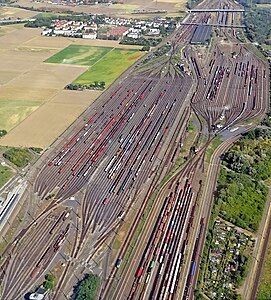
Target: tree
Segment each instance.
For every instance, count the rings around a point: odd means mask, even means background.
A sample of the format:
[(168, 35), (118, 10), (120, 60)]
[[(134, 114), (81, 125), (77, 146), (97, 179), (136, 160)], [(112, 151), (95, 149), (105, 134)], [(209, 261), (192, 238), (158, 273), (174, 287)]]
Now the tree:
[(150, 50), (150, 46), (148, 45), (144, 46), (143, 46), (141, 50), (142, 51), (149, 51)]
[(74, 290), (74, 299), (77, 300), (95, 300), (96, 297), (100, 286), (100, 279), (97, 275), (91, 274), (86, 274), (83, 280), (81, 280)]
[(1, 129), (0, 132), (0, 137), (2, 137), (6, 135), (7, 133), (7, 131), (3, 129)]
[(45, 281), (43, 283), (44, 288), (47, 290), (53, 290), (55, 286), (56, 282), (56, 279), (54, 275), (50, 274), (46, 274), (45, 277)]

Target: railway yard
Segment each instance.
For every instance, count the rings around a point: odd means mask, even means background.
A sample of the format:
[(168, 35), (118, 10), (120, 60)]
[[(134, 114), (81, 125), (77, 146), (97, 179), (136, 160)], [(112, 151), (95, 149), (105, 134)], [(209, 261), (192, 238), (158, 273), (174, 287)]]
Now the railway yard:
[[(1, 299), (6, 300), (20, 299), (43, 281), (44, 275), (50, 272), (57, 274), (57, 283), (53, 292), (48, 295), (49, 299), (70, 299), (75, 285), (87, 273), (92, 272), (102, 277), (102, 283), (98, 299), (192, 299), (198, 275), (200, 259), (212, 206), (213, 195), (216, 183), (219, 158), (241, 134), (254, 127), (264, 116), (269, 106), (269, 65), (236, 38), (236, 33), (241, 24), (242, 13), (233, 11), (243, 8), (230, 0), (214, 1), (207, 0), (197, 5), (199, 9), (221, 9), (221, 12), (191, 12), (162, 46), (168, 50), (159, 57), (150, 52), (113, 83), (41, 157), (27, 175), (29, 197), (25, 201), (29, 209), (27, 217), (16, 232), (11, 242), (6, 244), (1, 257)], [(167, 176), (174, 166), (186, 141), (187, 129), (193, 113), (196, 119), (197, 134), (188, 158), (172, 176)], [(127, 223), (131, 224), (122, 238), (120, 247), (112, 252), (112, 245), (115, 238), (119, 236), (119, 230)], [(196, 43), (190, 43), (196, 29), (203, 25), (216, 26), (209, 33), (198, 28)], [(218, 139), (220, 144), (214, 152), (210, 154), (210, 148)], [(209, 44), (205, 45), (208, 33), (210, 35)]]

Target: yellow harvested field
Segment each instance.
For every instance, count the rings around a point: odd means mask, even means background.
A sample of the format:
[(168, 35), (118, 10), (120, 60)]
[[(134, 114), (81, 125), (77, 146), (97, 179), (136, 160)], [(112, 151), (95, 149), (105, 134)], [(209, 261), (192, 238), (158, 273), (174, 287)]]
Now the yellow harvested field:
[(143, 46), (129, 45), (122, 45), (117, 42), (119, 41), (109, 40), (91, 40), (74, 38), (64, 37), (48, 37), (40, 36), (40, 35), (24, 43), (24, 46), (35, 49), (35, 48), (40, 49), (44, 49), (44, 52), (47, 48), (50, 52), (50, 50), (61, 49), (66, 47), (69, 45), (74, 44), (79, 45), (77, 44), (84, 45), (95, 46), (114, 47), (126, 49), (141, 49), (142, 47)]
[[(40, 34), (40, 29), (32, 28), (24, 28), (23, 26), (18, 28), (15, 27), (15, 30), (10, 30), (12, 31), (8, 32), (0, 37), (0, 49), (7, 49), (5, 50), (13, 49), (34, 38), (39, 34)], [(9, 25), (10, 29), (14, 25)]]
[(44, 101), (48, 101), (61, 90), (69, 83), (71, 82), (83, 72), (88, 68), (84, 68), (86, 67), (68, 66), (60, 65), (54, 66), (50, 64), (43, 64), (30, 71), (20, 75), (10, 81), (6, 84), (0, 87), (0, 99), (8, 99), (27, 100)]
[(12, 25), (0, 26), (0, 36), (2, 36), (9, 32), (15, 31), (15, 30), (23, 27), (25, 25), (21, 24), (14, 24)]
[(19, 75), (19, 72), (15, 71), (3, 70), (1, 70), (0, 75), (0, 85), (2, 85), (6, 83), (14, 78)]
[(23, 19), (27, 18), (31, 18), (38, 14), (37, 13), (37, 12), (24, 9), (22, 9), (14, 7), (6, 7), (2, 6), (4, 7), (0, 7), (0, 18), (8, 18), (15, 19), (19, 18)]
[(43, 103), (41, 102), (48, 100), (54, 96), (59, 91), (56, 89), (49, 89), (33, 88), (29, 89), (28, 87), (23, 87), (14, 85), (10, 85), (8, 86), (4, 86), (0, 88), (0, 100), (7, 100), (7, 99), (11, 101), (14, 100), (21, 100), (23, 105), (23, 101), (33, 100), (34, 101), (39, 101), (41, 105)]
[(169, 13), (177, 12), (180, 9), (185, 7), (185, 0), (157, 0), (157, 4), (155, 0), (125, 0), (124, 4), (116, 4), (108, 5), (104, 4), (93, 5), (89, 5), (69, 6), (53, 4), (50, 0), (45, 0), (41, 2), (34, 2), (31, 0), (18, 0), (15, 2), (23, 7), (33, 7), (36, 9), (46, 9), (53, 12), (63, 13), (68, 10), (78, 13), (104, 14), (117, 17), (124, 16), (135, 18), (141, 18), (141, 16), (144, 16), (144, 13), (140, 14), (133, 14), (134, 10), (143, 10), (147, 11), (160, 10), (165, 10)]
[(65, 130), (97, 97), (100, 93), (95, 91), (93, 92), (86, 92), (62, 91), (50, 102), (45, 103), (33, 113), (30, 115), (21, 123), (8, 133), (4, 138), (0, 139), (0, 145), (11, 146), (18, 146), (29, 147), (34, 146), (44, 148), (53, 143), (55, 139), (65, 131)]
[[(187, 1), (185, 0), (157, 0), (158, 3), (170, 4), (174, 4), (174, 7), (178, 9), (182, 9), (182, 10), (186, 8), (186, 5)], [(156, 0), (153, 0), (153, 2), (156, 2)]]
[[(72, 105), (70, 104), (82, 105), (87, 107), (92, 103), (96, 100), (95, 99), (99, 97), (102, 93), (101, 91), (94, 91), (96, 90), (90, 91), (79, 91), (63, 90), (63, 91), (55, 96), (51, 101), (51, 103), (65, 104)], [(76, 98), (76, 103), (75, 101)]]

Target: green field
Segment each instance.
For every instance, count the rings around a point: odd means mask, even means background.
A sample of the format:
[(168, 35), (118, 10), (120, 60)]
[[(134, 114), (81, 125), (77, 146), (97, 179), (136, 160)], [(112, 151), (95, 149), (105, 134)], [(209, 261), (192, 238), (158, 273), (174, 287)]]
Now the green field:
[(78, 45), (69, 45), (69, 46), (65, 48), (51, 57), (44, 62), (49, 63), (74, 64), (78, 65), (91, 66), (95, 64), (98, 61), (105, 55), (114, 48), (108, 47), (97, 47)]
[(129, 67), (145, 53), (135, 50), (130, 50), (105, 47), (100, 47), (76, 45), (70, 45), (45, 61), (48, 63), (53, 63), (72, 64), (89, 66), (88, 70), (75, 79), (74, 84), (78, 84), (87, 85), (95, 82), (105, 82), (107, 87), (109, 85), (125, 71)]
[(25, 167), (33, 158), (33, 154), (26, 148), (8, 148), (3, 154), (4, 157), (12, 163), (18, 167)]
[(262, 300), (271, 299), (271, 245), (269, 242), (269, 246), (267, 254), (265, 258), (265, 262), (263, 267), (263, 271), (260, 283), (259, 288), (257, 299), (258, 300)]
[(104, 81), (108, 87), (113, 81), (117, 78), (129, 67), (144, 54), (137, 50), (131, 50), (115, 49), (108, 53), (99, 61), (76, 79), (73, 83), (82, 84), (87, 84), (92, 83), (95, 81)]
[(5, 166), (0, 165), (0, 187), (1, 187), (12, 177), (12, 173), (11, 169)]
[(25, 119), (26, 117), (40, 106), (40, 102), (33, 101), (9, 100), (0, 100), (0, 129), (4, 129), (8, 131)]

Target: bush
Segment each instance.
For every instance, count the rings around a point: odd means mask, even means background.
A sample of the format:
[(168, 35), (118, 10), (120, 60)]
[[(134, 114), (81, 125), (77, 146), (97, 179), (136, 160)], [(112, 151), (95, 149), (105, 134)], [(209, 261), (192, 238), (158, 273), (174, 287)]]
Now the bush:
[(152, 47), (156, 46), (163, 40), (160, 38), (156, 38), (158, 39), (153, 38), (149, 38), (147, 39), (143, 37), (141, 37), (137, 39), (131, 38), (126, 36), (121, 40), (120, 44), (135, 45), (147, 46)]
[(46, 274), (45, 277), (45, 281), (43, 283), (43, 287), (47, 290), (53, 290), (56, 284), (56, 279), (54, 275), (50, 274)]
[(150, 46), (149, 45), (147, 46), (143, 46), (141, 50), (142, 51), (149, 51), (150, 50)]
[(93, 83), (87, 84), (71, 83), (66, 86), (65, 89), (73, 90), (77, 90), (81, 91), (86, 89), (93, 90), (104, 90), (105, 88), (105, 82), (103, 81), (100, 82), (96, 81)]
[(86, 274), (83, 280), (79, 282), (79, 284), (75, 287), (74, 296), (75, 300), (92, 300), (96, 299), (97, 295), (100, 285), (100, 279), (97, 275), (91, 274)]
[(34, 147), (29, 148), (34, 152), (38, 153), (39, 154), (44, 150), (42, 148)]
[(6, 135), (7, 133), (7, 131), (3, 129), (1, 129), (0, 132), (0, 138)]

